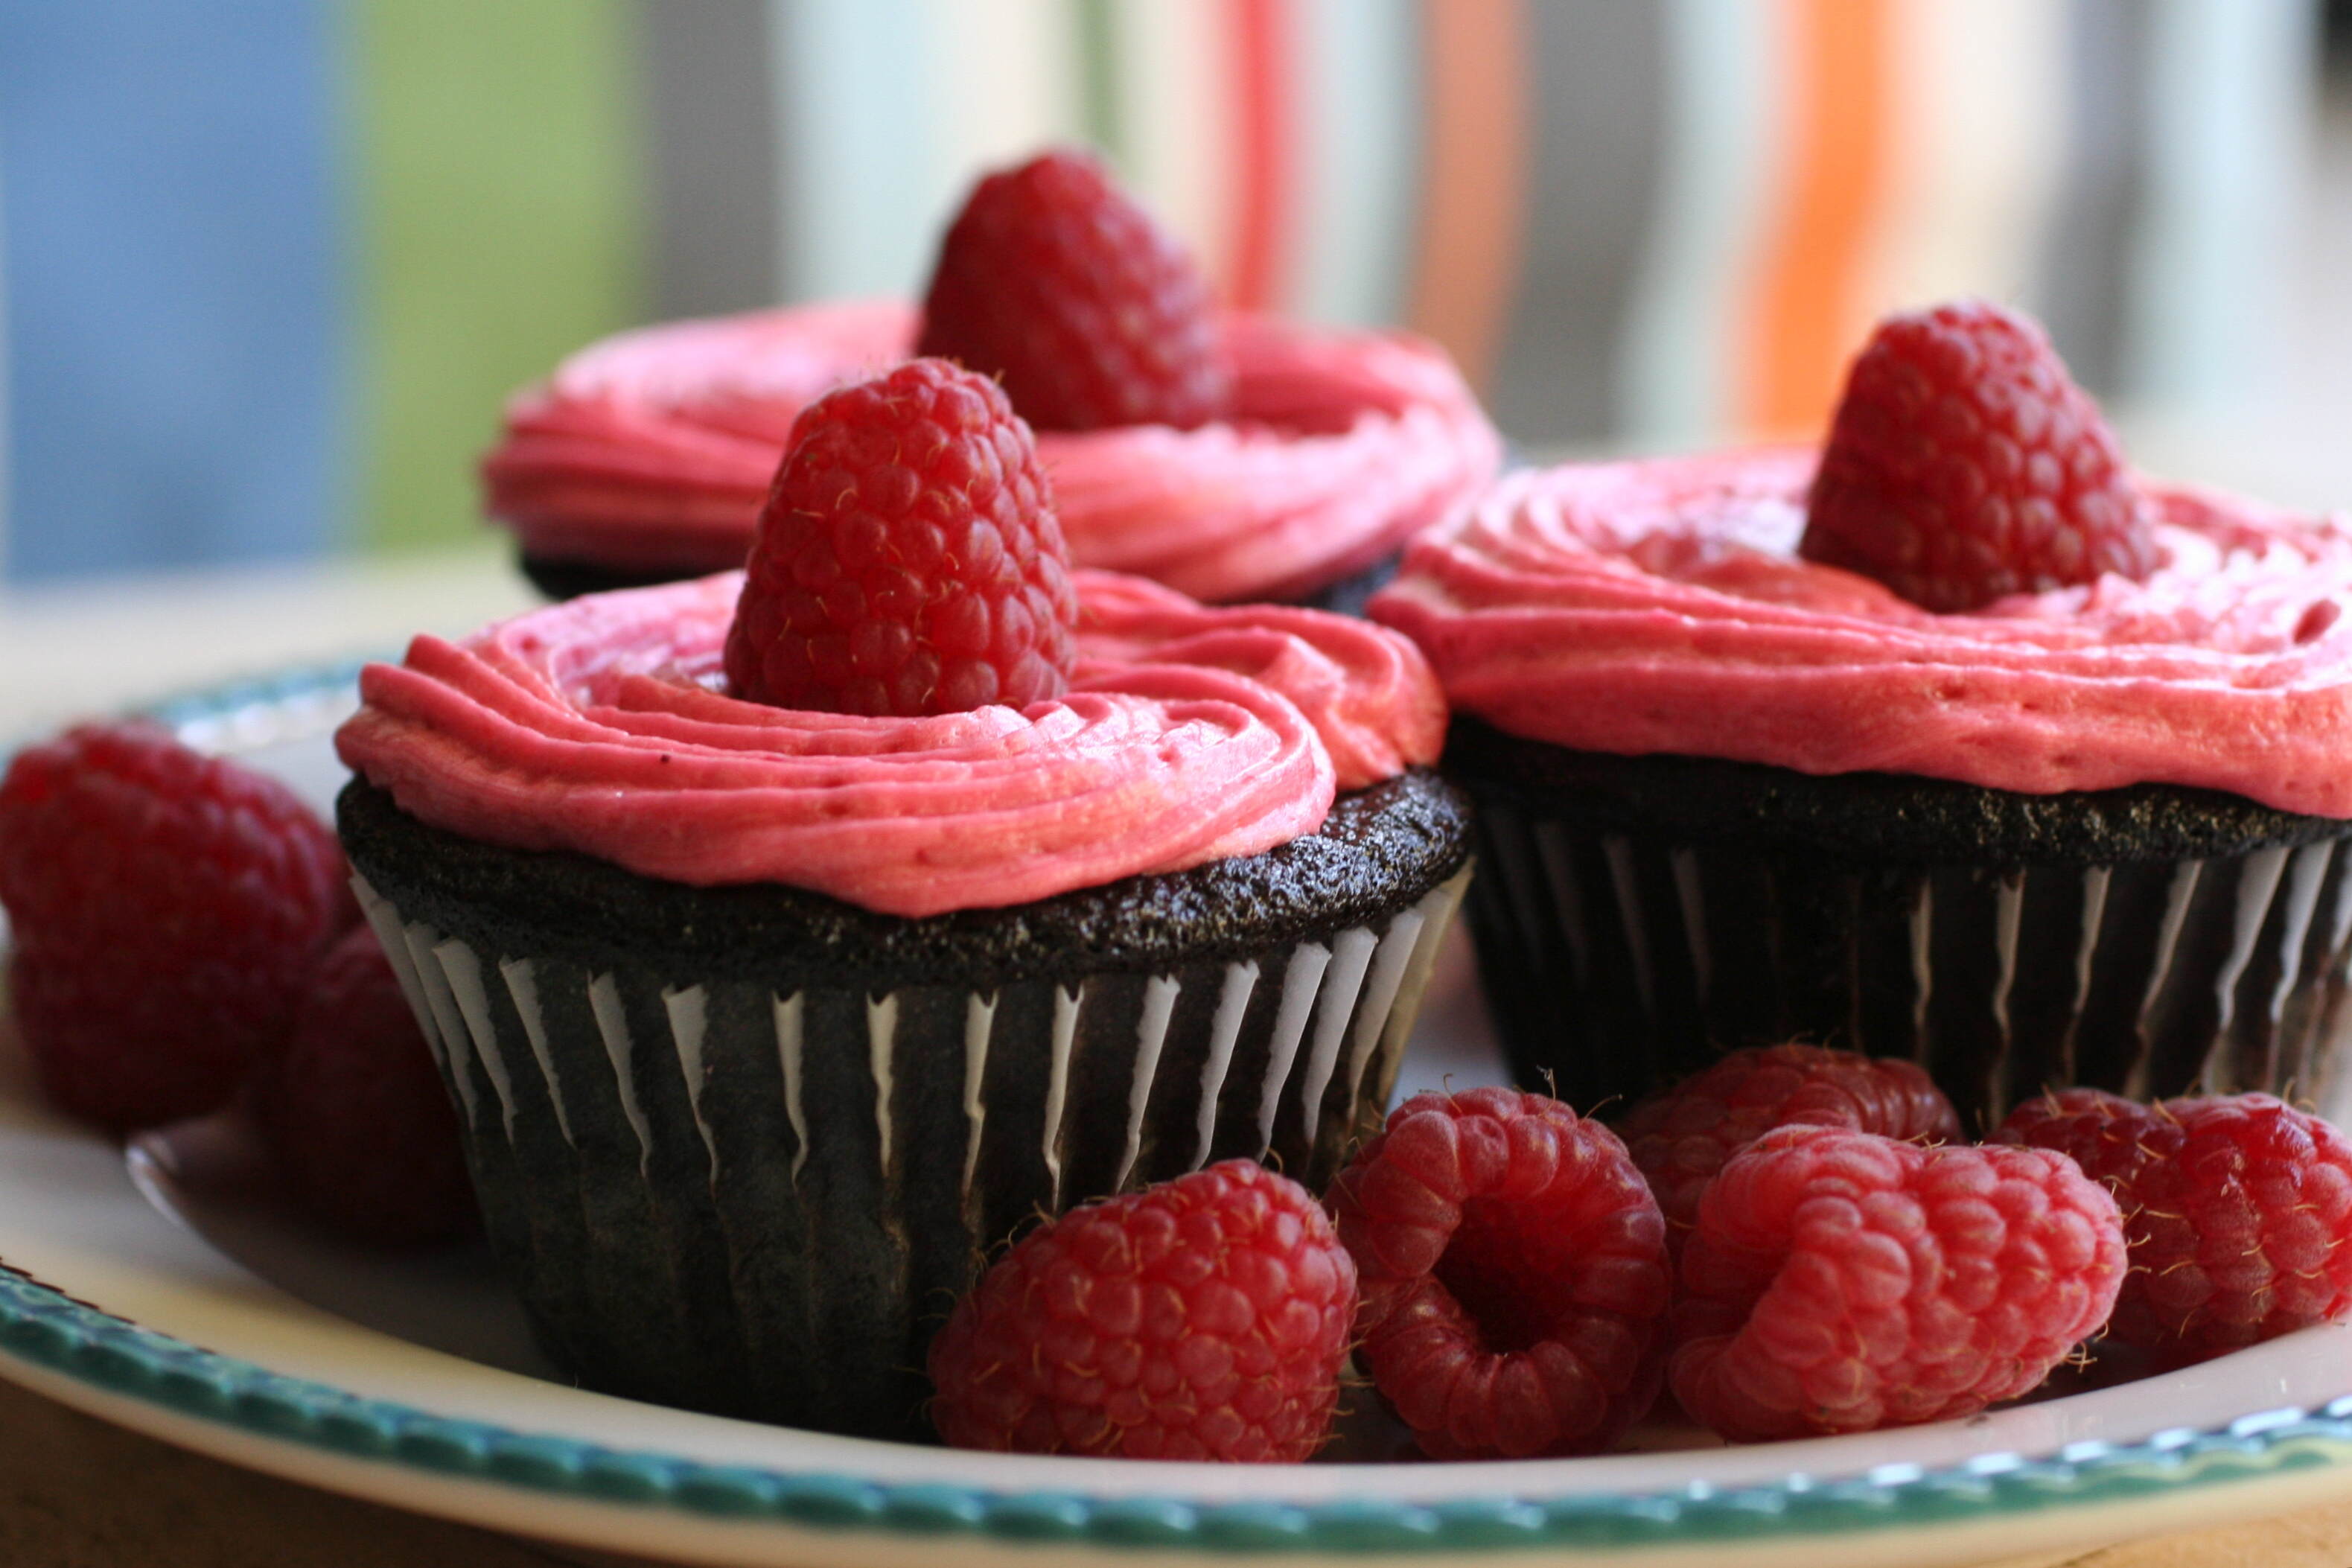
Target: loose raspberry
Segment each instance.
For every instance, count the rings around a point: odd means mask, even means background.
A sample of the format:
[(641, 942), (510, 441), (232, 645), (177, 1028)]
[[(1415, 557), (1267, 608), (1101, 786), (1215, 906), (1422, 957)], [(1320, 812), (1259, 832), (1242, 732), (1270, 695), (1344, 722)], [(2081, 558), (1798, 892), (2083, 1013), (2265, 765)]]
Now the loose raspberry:
[(1927, 610), (1947, 613), (1971, 611), (2005, 595), (2091, 583), (2105, 573), (2143, 579), (2156, 563), (2156, 542), (2114, 435), (2094, 400), (2075, 384), (2045, 335), (2032, 320), (1984, 301), (1966, 300), (1883, 321), (1851, 370), (1811, 492), (1801, 556), (1869, 575)]
[(2132, 1269), (2114, 1314), (2110, 1336), (2171, 1363), (2201, 1360), (2352, 1312), (2352, 1140), (2327, 1122), (2263, 1094), (2173, 1100), (2153, 1108), (2099, 1090), (2075, 1089), (2019, 1105), (1994, 1135), (1997, 1141), (2063, 1151), (2113, 1192), (2124, 1215)]
[(725, 669), (737, 697), (799, 709), (909, 716), (963, 711), (997, 702), (1017, 707), (1057, 695), (1066, 687), (1076, 608), (1063, 538), (1031, 433), (992, 383), (938, 360), (918, 360), (824, 396), (802, 412), (758, 522), (743, 592), (725, 650)]
[(1506, 1089), (1481, 1089), (1452, 1096), (1424, 1093), (1399, 1107), (1338, 1178), (1329, 1197), (1364, 1285), (1358, 1326), (1364, 1362), (1375, 1383), (1431, 1457), (1442, 1458), (1582, 1454), (1601, 1450), (1649, 1409), (1660, 1388), (1670, 1279), (1663, 1219), (1651, 1194), (1616, 1135), (1554, 1100)]
[(1137, 1193), (1073, 1211), (1023, 1238), (958, 1306), (929, 1350), (934, 1426), (950, 1446), (1017, 1452), (1261, 1462), (1299, 1462), (1317, 1451), (1328, 1436), (1356, 1300), (1356, 1269), (1313, 1197), (1296, 1183), (1245, 1160), (1231, 1160)]
[(1701, 1200), (1697, 1229), (1685, 1248), (1669, 1380), (1685, 1410), (1728, 1439), (1751, 1440), (1849, 1432), (1963, 1416), (2036, 1387), (2078, 1342), (2099, 1329), (2112, 1310), (2126, 1264), (2121, 1220), (2113, 1198), (2066, 1157), (2051, 1151), (1959, 1145), (1927, 1147), (1843, 1129), (1791, 1125), (1768, 1134), (1727, 1163)]
[(1230, 373), (1205, 285), (1184, 249), (1120, 190), (1100, 163), (1084, 153), (1057, 150), (984, 179), (974, 188), (944, 238), (928, 294), (918, 353), (956, 359), (970, 369), (999, 377), (1016, 408), (1039, 429), (1073, 431), (1148, 423), (1192, 429), (1221, 415), (1230, 400)]
[(354, 916), (339, 845), (313, 813), (278, 780), (193, 752), (152, 723), (88, 724), (19, 754), (0, 781), (0, 904), (7, 908), (16, 948), (10, 984), (16, 1021), (49, 1096), (68, 1112), (110, 1127), (134, 1130), (207, 1111), (228, 1100), (259, 1057), (285, 1040), (311, 967), (341, 926)]
[(1727, 1160), (1759, 1137), (1782, 1124), (1838, 1126), (1900, 1140), (1951, 1141), (1962, 1133), (1954, 1108), (1921, 1068), (1910, 1062), (1796, 1043), (1734, 1050), (1703, 1070), (1637, 1103), (1620, 1121), (1617, 1130), (1655, 1194), (1675, 1243), (1695, 1226), (1701, 1194)]
[(347, 933), (319, 963), (285, 1049), (261, 1065), (254, 1100), (259, 1124), (290, 1194), (316, 1216), (357, 1239), (386, 1246), (415, 1246), (446, 1239), (465, 1230), (475, 1211), (457, 1123), (437, 1068), (374, 933), (363, 925)]

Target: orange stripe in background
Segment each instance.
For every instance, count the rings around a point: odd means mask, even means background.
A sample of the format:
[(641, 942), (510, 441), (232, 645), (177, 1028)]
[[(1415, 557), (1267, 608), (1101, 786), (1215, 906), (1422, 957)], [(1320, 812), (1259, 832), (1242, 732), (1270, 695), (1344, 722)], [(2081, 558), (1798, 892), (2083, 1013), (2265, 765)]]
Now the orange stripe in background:
[(1781, 0), (1788, 175), (1754, 303), (1740, 414), (1751, 434), (1774, 437), (1811, 436), (1823, 428), (1868, 321), (1864, 293), (1868, 247), (1891, 157), (1895, 7), (1885, 0)]
[(1408, 314), (1410, 324), (1450, 350), (1474, 386), (1485, 386), (1496, 362), (1517, 280), (1531, 125), (1528, 57), (1533, 42), (1523, 0), (1423, 0), (1421, 11), (1425, 69), (1420, 216)]
[(1227, 0), (1227, 24), (1234, 64), (1235, 134), (1232, 139), (1234, 217), (1227, 294), (1234, 306), (1255, 310), (1276, 306), (1276, 292), (1287, 271), (1293, 240), (1287, 219), (1294, 211), (1297, 158), (1291, 99), (1295, 58), (1293, 19), (1287, 0)]

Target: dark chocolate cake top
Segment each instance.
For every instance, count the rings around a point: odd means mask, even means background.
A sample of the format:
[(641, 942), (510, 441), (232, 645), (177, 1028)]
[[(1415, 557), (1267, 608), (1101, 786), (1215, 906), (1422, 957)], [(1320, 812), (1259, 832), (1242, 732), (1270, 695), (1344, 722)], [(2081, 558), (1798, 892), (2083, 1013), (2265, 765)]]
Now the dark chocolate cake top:
[(700, 889), (649, 878), (575, 853), (516, 849), (473, 840), (427, 825), (401, 809), (385, 791), (355, 779), (338, 800), (338, 826), (355, 869), (409, 919), (457, 933), (502, 956), (561, 955), (598, 967), (625, 963), (698, 979), (888, 987), (909, 983), (991, 985), (1013, 979), (1079, 975), (1106, 969), (1157, 971), (1175, 963), (1234, 961), (1371, 920), (1409, 904), (1455, 873), (1467, 858), (1467, 804), (1458, 791), (1427, 770), (1417, 769), (1339, 798), (1318, 830), (1268, 850), (1167, 874), (1137, 876), (1009, 908), (955, 911), (917, 920), (876, 913), (814, 892), (772, 884)]
[(1497, 790), (1546, 816), (1575, 818), (1600, 831), (1640, 832), (1688, 842), (1836, 857), (1864, 865), (1973, 866), (2005, 868), (2042, 865), (2085, 867), (2188, 860), (2352, 836), (2352, 822), (2283, 812), (2221, 792), (2160, 784), (2034, 795), (1948, 781), (1875, 773), (1813, 776), (1774, 766), (1677, 755), (1624, 756), (1573, 750), (1509, 735), (1475, 718), (1455, 718), (1444, 763), (1477, 795)]

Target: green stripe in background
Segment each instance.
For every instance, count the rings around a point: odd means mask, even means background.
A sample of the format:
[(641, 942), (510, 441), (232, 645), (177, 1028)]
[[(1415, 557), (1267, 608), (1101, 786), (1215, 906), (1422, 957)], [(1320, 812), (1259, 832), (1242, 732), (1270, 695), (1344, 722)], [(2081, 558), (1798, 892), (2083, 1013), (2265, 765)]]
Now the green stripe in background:
[(360, 275), (358, 287), (362, 470), (360, 537), (369, 548), (406, 548), (484, 539), (474, 465), (496, 435), (499, 406), (514, 388), (545, 374), (566, 352), (636, 319), (641, 293), (642, 236), (635, 3), (620, 0), (362, 0), (354, 12)]
[(1129, 151), (1118, 90), (1118, 21), (1113, 13), (1114, 0), (1073, 0), (1084, 132), (1109, 161), (1131, 179), (1133, 171), (1125, 167)]

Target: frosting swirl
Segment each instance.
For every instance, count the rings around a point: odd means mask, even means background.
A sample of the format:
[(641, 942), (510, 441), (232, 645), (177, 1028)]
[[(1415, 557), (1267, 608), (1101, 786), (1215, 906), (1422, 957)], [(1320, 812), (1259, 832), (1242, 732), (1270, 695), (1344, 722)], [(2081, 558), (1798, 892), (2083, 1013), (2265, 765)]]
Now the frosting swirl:
[[(1370, 565), (1495, 474), (1498, 437), (1444, 353), (1405, 336), (1314, 329), (1239, 313), (1223, 321), (1235, 372), (1234, 419), (1185, 432), (1157, 426), (1038, 434), (1039, 451), (1055, 480), (1059, 515), (1077, 564), (1141, 573), (1206, 601), (1297, 596)], [(915, 336), (915, 311), (894, 301), (801, 307), (644, 329), (591, 346), (509, 406), (503, 437), (483, 464), (488, 511), (512, 527), (530, 553), (634, 570), (705, 572), (740, 564), (782, 447), (801, 406), (836, 384), (904, 358)]]
[(1973, 615), (1934, 615), (1862, 576), (1796, 558), (1814, 453), (1779, 449), (1702, 458), (1570, 467), (1509, 475), (1473, 507), (1411, 546), (1401, 579), (1372, 600), (1371, 615), (1412, 636), (1432, 658), (1453, 704), (1522, 737), (1601, 752), (1688, 754), (1770, 763), (1813, 774), (1883, 770), (2035, 795), (2160, 783), (2224, 790), (2284, 811), (2352, 817), (2352, 627), (2340, 612), (2352, 595), (2352, 533), (2342, 519), (2297, 516), (2196, 489), (2140, 482), (2155, 515), (2159, 564), (2144, 583), (2121, 579), (2001, 600)]
[(1168, 872), (1270, 848), (1318, 829), (1335, 796), (1436, 758), (1446, 710), (1428, 665), (1404, 638), (1365, 623), (1299, 609), (1208, 609), (1150, 584), (1080, 572), (1080, 658), (1070, 691), (1059, 700), (925, 718), (871, 718), (772, 708), (724, 696), (721, 655), (743, 578), (736, 572), (656, 588), (587, 596), (504, 621), (457, 644), (420, 636), (400, 666), (370, 665), (362, 677), (362, 710), (337, 733), (341, 758), (414, 816), (442, 829), (517, 848), (576, 850), (646, 875), (695, 885), (780, 882), (902, 917), (1017, 904), (1136, 874)]

